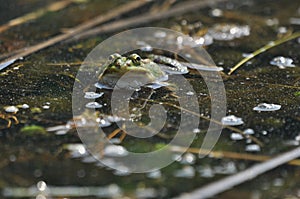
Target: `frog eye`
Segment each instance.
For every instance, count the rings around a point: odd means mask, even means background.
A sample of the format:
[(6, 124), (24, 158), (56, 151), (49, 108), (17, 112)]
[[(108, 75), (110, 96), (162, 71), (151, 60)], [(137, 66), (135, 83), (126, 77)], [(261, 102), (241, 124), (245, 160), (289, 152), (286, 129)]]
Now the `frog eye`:
[(110, 60), (108, 61), (112, 61), (116, 60), (116, 59), (121, 57), (121, 55), (117, 53), (113, 53), (115, 54), (110, 55), (108, 59)]
[(120, 67), (122, 63), (123, 62), (119, 59), (118, 58), (115, 62), (115, 66)]
[(134, 63), (141, 61), (141, 57), (137, 54), (131, 54), (130, 56), (130, 60), (131, 58)]
[(131, 66), (132, 64), (132, 60), (128, 60), (124, 63), (128, 66)]

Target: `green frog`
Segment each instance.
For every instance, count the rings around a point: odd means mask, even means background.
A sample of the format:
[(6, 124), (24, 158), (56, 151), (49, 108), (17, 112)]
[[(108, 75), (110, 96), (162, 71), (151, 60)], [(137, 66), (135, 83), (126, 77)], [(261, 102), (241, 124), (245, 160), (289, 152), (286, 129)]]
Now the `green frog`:
[(143, 59), (137, 54), (132, 54), (126, 57), (116, 53), (111, 55), (110, 55), (108, 63), (101, 67), (100, 73), (96, 87), (110, 89), (114, 88), (118, 81), (118, 86), (122, 86), (122, 88), (134, 88), (142, 86), (146, 83), (148, 85), (164, 85), (164, 81), (168, 81), (168, 74), (183, 74), (188, 73), (188, 68), (176, 60), (166, 57), (158, 55), (152, 55), (147, 58)]

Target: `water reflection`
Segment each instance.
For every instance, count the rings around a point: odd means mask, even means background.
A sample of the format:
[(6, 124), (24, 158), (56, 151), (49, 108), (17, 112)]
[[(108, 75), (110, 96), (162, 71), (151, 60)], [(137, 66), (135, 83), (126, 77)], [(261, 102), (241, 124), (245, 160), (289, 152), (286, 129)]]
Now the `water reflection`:
[(122, 196), (122, 191), (119, 186), (115, 184), (111, 184), (107, 186), (100, 187), (86, 186), (65, 186), (61, 187), (55, 186), (47, 186), (45, 182), (41, 181), (43, 182), (38, 182), (37, 186), (25, 187), (7, 187), (3, 189), (2, 194), (5, 197), (23, 198), (26, 197), (47, 198), (67, 196), (70, 197), (80, 197), (95, 196), (99, 198), (117, 198)]

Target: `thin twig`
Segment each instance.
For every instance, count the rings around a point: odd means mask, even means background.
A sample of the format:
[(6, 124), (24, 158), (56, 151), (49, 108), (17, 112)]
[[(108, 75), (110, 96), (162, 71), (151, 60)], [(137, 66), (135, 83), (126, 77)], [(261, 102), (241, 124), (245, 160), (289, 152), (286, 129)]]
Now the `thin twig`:
[(149, 3), (149, 1), (143, 0), (138, 0), (134, 1), (130, 1), (130, 2), (119, 7), (103, 15), (100, 15), (80, 25), (75, 27), (68, 30), (68, 32), (61, 34), (43, 42), (37, 44), (30, 47), (26, 47), (20, 50), (18, 50), (17, 49), (18, 53), (0, 62), (0, 66), (10, 62), (13, 60), (17, 60), (40, 50), (46, 48), (59, 42), (63, 41), (76, 35), (92, 27), (109, 20), (114, 18), (120, 15), (135, 9), (147, 3)]
[(70, 4), (74, 2), (74, 0), (62, 0), (64, 1), (55, 2), (50, 4), (43, 8), (41, 8), (37, 10), (26, 14), (22, 16), (11, 20), (7, 22), (7, 23), (0, 26), (0, 33), (1, 33), (7, 30), (12, 27), (34, 20), (44, 15), (48, 12), (54, 12), (63, 9), (69, 5)]
[[(244, 132), (237, 128), (231, 126), (225, 125), (224, 125), (219, 121), (217, 121), (211, 118), (204, 116), (200, 114), (187, 109), (181, 107), (171, 103), (165, 102), (163, 102), (163, 104), (177, 109), (183, 111), (184, 111), (191, 114), (203, 119), (207, 121), (210, 121), (216, 124), (221, 125), (225, 128), (237, 133), (241, 135), (246, 138), (248, 138), (260, 146), (263, 147), (264, 145), (262, 142), (255, 137), (250, 135), (245, 135)], [(158, 103), (157, 101), (150, 99), (146, 99), (150, 102)]]
[(245, 170), (238, 173), (222, 179), (195, 190), (193, 192), (184, 194), (183, 194), (175, 199), (202, 199), (214, 196), (232, 188), (233, 187), (239, 185), (256, 177), (281, 165), (291, 161), (299, 157), (300, 155), (300, 146), (290, 151), (282, 154), (265, 162), (257, 164), (250, 168)]
[(187, 112), (205, 120), (213, 122), (220, 125), (223, 125), (223, 127), (233, 131), (240, 134), (246, 138), (246, 137), (248, 138), (260, 146), (263, 147), (264, 145), (263, 143), (253, 136), (249, 135), (246, 136), (244, 133), (244, 132), (237, 128), (231, 126), (225, 125), (224, 125), (220, 122), (212, 119), (208, 117), (206, 117), (200, 114), (189, 110), (178, 106), (174, 104), (168, 103), (163, 103), (167, 105)]
[(270, 42), (266, 45), (252, 53), (250, 55), (243, 59), (239, 62), (233, 67), (230, 70), (228, 74), (229, 75), (230, 75), (242, 65), (251, 59), (260, 54), (274, 47), (286, 42), (294, 39), (300, 37), (300, 32), (296, 32), (291, 35), (287, 37), (282, 38), (278, 40)]
[(209, 5), (214, 4), (225, 1), (227, 0), (216, 0), (212, 1), (208, 0), (201, 0), (203, 1), (198, 1), (184, 2), (180, 4), (175, 6), (169, 10), (164, 12), (156, 13), (149, 12), (145, 14), (138, 16), (136, 16), (114, 22), (109, 23), (92, 29), (87, 31), (80, 34), (75, 35), (74, 39), (69, 40), (71, 41), (75, 39), (81, 39), (89, 37), (97, 34), (110, 32), (118, 30), (143, 24), (159, 20), (168, 18), (174, 16), (189, 12), (194, 11)]
[[(258, 155), (246, 153), (241, 153), (226, 151), (212, 151), (204, 149), (194, 148), (187, 148), (179, 146), (172, 146), (171, 149), (171, 151), (176, 152), (188, 152), (193, 153), (199, 155), (206, 155), (208, 154), (210, 158), (226, 158), (237, 159), (253, 161), (260, 161), (258, 162), (266, 161), (272, 158), (272, 157), (264, 155)], [(289, 165), (300, 166), (300, 160), (298, 159), (287, 162)]]

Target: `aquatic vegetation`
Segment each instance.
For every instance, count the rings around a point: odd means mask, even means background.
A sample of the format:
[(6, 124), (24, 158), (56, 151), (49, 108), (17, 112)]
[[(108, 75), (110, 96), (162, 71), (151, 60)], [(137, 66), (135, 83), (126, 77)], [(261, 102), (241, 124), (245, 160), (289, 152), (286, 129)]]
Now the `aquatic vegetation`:
[(242, 118), (237, 117), (233, 115), (228, 115), (230, 116), (223, 117), (221, 121), (223, 125), (227, 125), (232, 126), (240, 125), (244, 123), (242, 119)]
[(24, 135), (28, 136), (43, 135), (48, 135), (48, 134), (45, 128), (41, 126), (35, 125), (27, 125), (29, 126), (25, 126), (19, 131)]
[(254, 106), (253, 110), (258, 111), (275, 111), (280, 109), (281, 107), (281, 105), (275, 104), (262, 103), (258, 104), (255, 108)]
[(291, 63), (293, 63), (293, 60), (290, 58), (285, 57), (281, 56), (279, 56), (274, 58), (270, 61), (270, 64), (277, 66), (281, 69), (285, 69), (287, 67), (295, 67), (295, 65)]
[(298, 96), (296, 97), (300, 96), (300, 91), (296, 91), (295, 93), (294, 91), (294, 96)]

